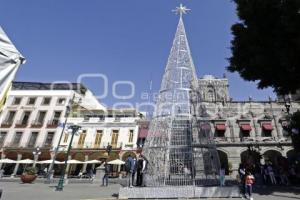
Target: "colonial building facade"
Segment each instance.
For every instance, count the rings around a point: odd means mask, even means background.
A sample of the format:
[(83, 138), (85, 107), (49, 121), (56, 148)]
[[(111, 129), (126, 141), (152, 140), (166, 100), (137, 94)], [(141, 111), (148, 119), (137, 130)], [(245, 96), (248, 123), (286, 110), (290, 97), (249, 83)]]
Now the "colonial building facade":
[[(70, 142), (70, 133), (67, 126), (74, 124), (81, 126), (80, 134), (75, 136), (73, 141), (71, 154), (69, 159), (75, 159), (80, 161), (97, 160), (105, 156), (107, 146), (111, 146), (112, 150), (108, 158), (110, 160), (119, 158), (123, 159), (130, 154), (136, 154), (139, 128), (138, 121), (144, 117), (134, 109), (108, 109), (100, 103), (88, 89), (80, 84), (73, 83), (69, 84), (65, 83), (50, 84), (46, 83), (14, 82), (10, 91), (3, 110), (0, 115), (0, 135), (1, 157), (16, 160), (26, 159), (48, 160), (53, 158), (55, 148), (58, 147), (58, 152), (56, 159), (61, 161), (65, 159), (65, 152)], [(5, 173), (11, 175), (21, 174), (23, 166), (18, 164), (5, 164)], [(82, 164), (71, 168), (70, 173), (75, 173), (86, 170), (87, 164)], [(38, 146), (41, 152), (39, 156), (35, 158), (33, 153)], [(72, 109), (66, 122), (67, 109)], [(66, 121), (65, 130), (63, 132), (63, 126)], [(59, 146), (59, 139), (62, 134), (62, 138)]]
[[(229, 94), (228, 85), (228, 78), (216, 78), (210, 75), (207, 75), (197, 81), (199, 84), (195, 95), (197, 96), (193, 102), (197, 110), (197, 119), (208, 123), (214, 138), (218, 151), (221, 163), (226, 169), (226, 173), (232, 172), (236, 172), (240, 163), (255, 163), (259, 161), (266, 162), (271, 162), (277, 166), (279, 157), (293, 157), (294, 155), (291, 139), (285, 129), (288, 123), (287, 119), (286, 104), (283, 100), (273, 100), (270, 98), (265, 101), (256, 101), (250, 98), (246, 101), (233, 101)], [(300, 109), (300, 101), (290, 101), (290, 114)]]

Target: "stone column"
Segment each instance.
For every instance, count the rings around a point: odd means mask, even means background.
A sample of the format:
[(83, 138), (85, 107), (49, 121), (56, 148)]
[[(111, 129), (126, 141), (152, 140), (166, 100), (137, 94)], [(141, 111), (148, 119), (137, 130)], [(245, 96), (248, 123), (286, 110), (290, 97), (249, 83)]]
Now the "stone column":
[(234, 132), (234, 128), (233, 124), (231, 120), (228, 120), (229, 132), (230, 136), (229, 134), (230, 140), (228, 141), (235, 142), (236, 140)]
[[(69, 172), (70, 168), (70, 164), (68, 163), (66, 168), (65, 179), (69, 178), (68, 177)], [(68, 160), (71, 160), (72, 158), (72, 157), (70, 154), (68, 157)]]
[(273, 116), (275, 129), (277, 134), (274, 136), (277, 137), (280, 139), (284, 137), (283, 136), (282, 130), (278, 123), (278, 117), (274, 115)]
[[(19, 163), (16, 163), (13, 173), (11, 176), (12, 177), (14, 177), (17, 173), (19, 167)], [(17, 161), (20, 161), (22, 158), (22, 154), (18, 154), (17, 157)]]
[[(84, 163), (83, 166), (82, 171), (83, 173), (86, 172), (87, 164), (88, 163)], [(89, 156), (87, 153), (85, 156), (84, 162), (85, 160), (85, 162), (89, 160)]]
[(233, 156), (228, 157), (228, 161), (232, 163), (232, 172), (231, 176), (232, 178), (236, 178), (236, 176), (238, 173), (239, 163), (240, 165), (241, 160), (240, 156), (235, 155)]
[(257, 123), (257, 119), (256, 118), (252, 118), (252, 122), (253, 120), (252, 124), (253, 123), (255, 135), (253, 136), (256, 138), (260, 137), (261, 135), (259, 132), (258, 128), (259, 124)]
[[(2, 152), (1, 157), (1, 159), (5, 159), (6, 155)], [(3, 163), (0, 163), (0, 169), (2, 169)]]
[[(54, 163), (51, 163), (48, 168), (48, 173), (49, 173), (48, 177), (48, 181), (54, 180), (53, 179), (55, 172)], [(55, 156), (53, 152), (50, 153), (51, 158), (52, 162), (54, 157)]]

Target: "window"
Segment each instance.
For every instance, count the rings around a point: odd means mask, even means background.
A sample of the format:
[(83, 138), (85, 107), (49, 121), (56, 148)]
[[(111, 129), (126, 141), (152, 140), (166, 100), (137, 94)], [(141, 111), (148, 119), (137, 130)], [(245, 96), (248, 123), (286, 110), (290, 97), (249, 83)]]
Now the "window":
[(0, 134), (0, 146), (2, 147), (4, 143), (7, 133), (8, 132), (1, 131)]
[(41, 125), (45, 122), (44, 121), (46, 115), (46, 111), (40, 111), (38, 115), (37, 122), (37, 123)]
[(22, 98), (18, 97), (15, 97), (13, 101), (12, 105), (20, 105)]
[(78, 146), (81, 147), (83, 147), (85, 141), (86, 135), (86, 130), (83, 130), (81, 134), (80, 135), (78, 142)]
[(34, 97), (30, 97), (27, 104), (30, 105), (34, 105), (36, 101), (36, 98)]
[(114, 148), (118, 147), (117, 146), (118, 138), (119, 131), (118, 130), (114, 130), (112, 131), (112, 135), (111, 146)]
[(9, 112), (6, 119), (6, 123), (8, 124), (12, 124), (16, 113), (16, 111), (9, 111)]
[(52, 124), (54, 125), (58, 125), (60, 117), (62, 112), (60, 111), (55, 111), (54, 113), (53, 120)]
[(19, 146), (20, 140), (21, 142), (22, 134), (24, 133), (20, 132), (16, 132), (15, 136), (12, 143), (12, 146), (17, 147), (15, 146)]
[(95, 141), (94, 146), (95, 148), (99, 148), (100, 146), (103, 134), (103, 131), (101, 130), (97, 130)]
[(225, 137), (226, 126), (225, 123), (219, 123), (215, 125), (215, 137)]
[(265, 137), (272, 137), (272, 133), (273, 127), (271, 122), (265, 122), (261, 124), (262, 128), (262, 136)]
[(225, 131), (221, 130), (216, 130), (215, 133), (215, 137), (223, 137), (221, 138), (225, 137)]
[(252, 129), (251, 125), (249, 124), (251, 123), (242, 123), (240, 124), (240, 128), (242, 136), (243, 137), (250, 137), (250, 133)]
[(129, 138), (128, 142), (131, 143), (133, 142), (133, 138), (134, 132), (133, 130), (129, 130)]
[(43, 100), (42, 105), (49, 105), (51, 101), (51, 98), (49, 97), (45, 97)]
[(32, 132), (28, 145), (28, 147), (34, 147), (38, 136), (38, 132)]
[(27, 125), (28, 123), (29, 118), (31, 113), (30, 111), (25, 111), (22, 119), (21, 122), (22, 125)]
[(57, 105), (64, 105), (66, 101), (66, 99), (64, 98), (59, 98), (57, 102)]
[(64, 138), (63, 142), (66, 143), (67, 143), (69, 135), (67, 132), (64, 136)]
[(45, 147), (49, 147), (53, 144), (52, 143), (54, 135), (54, 132), (48, 132), (44, 145)]

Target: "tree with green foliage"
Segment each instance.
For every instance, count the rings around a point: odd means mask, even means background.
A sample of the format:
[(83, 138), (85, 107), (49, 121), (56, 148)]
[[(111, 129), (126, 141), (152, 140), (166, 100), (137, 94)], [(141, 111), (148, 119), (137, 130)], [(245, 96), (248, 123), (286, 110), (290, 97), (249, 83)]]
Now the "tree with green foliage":
[[(231, 65), (227, 68), (231, 72), (238, 72), (243, 79), (250, 81), (257, 81), (260, 89), (268, 87), (272, 87), (277, 94), (283, 95), (293, 93), (300, 88), (300, 0), (234, 0), (237, 6), (237, 14), (240, 21), (231, 27), (233, 38), (231, 45), (232, 56), (229, 59)], [(296, 151), (300, 152), (300, 112), (296, 112), (290, 118), (289, 132), (292, 138), (293, 144)]]
[(281, 94), (293, 93), (300, 88), (300, 12), (300, 0), (234, 0), (237, 6), (237, 14), (240, 21), (232, 26), (233, 39), (231, 45), (232, 56), (229, 59), (231, 65), (227, 68), (231, 72), (238, 72), (243, 79), (250, 81), (257, 81), (260, 89), (268, 87), (272, 87), (276, 93)]

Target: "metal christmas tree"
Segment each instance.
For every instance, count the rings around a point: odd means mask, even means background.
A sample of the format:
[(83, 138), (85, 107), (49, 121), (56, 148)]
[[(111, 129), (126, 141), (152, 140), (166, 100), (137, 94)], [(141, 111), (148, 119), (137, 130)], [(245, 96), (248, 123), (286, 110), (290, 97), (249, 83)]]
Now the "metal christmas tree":
[(182, 15), (186, 13), (189, 9), (181, 5), (175, 11), (180, 15), (177, 29), (162, 81), (160, 92), (157, 102), (154, 116), (151, 122), (149, 133), (144, 146), (143, 154), (148, 159), (148, 163), (146, 181), (148, 186), (185, 185), (200, 185), (215, 184), (220, 165), (218, 155), (213, 141), (213, 137), (208, 123), (203, 122), (197, 118), (197, 105), (199, 105), (197, 90), (197, 77), (186, 35)]

